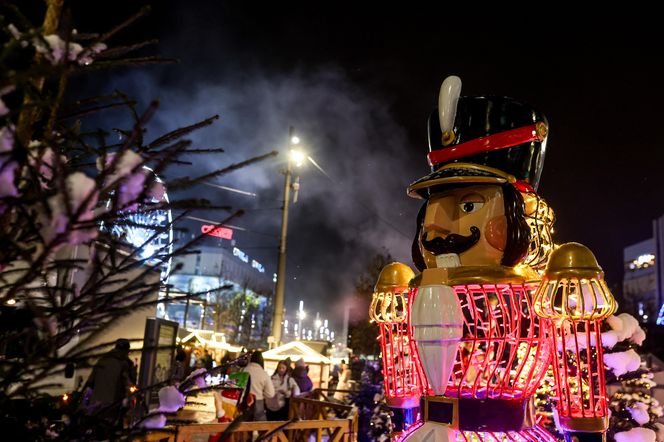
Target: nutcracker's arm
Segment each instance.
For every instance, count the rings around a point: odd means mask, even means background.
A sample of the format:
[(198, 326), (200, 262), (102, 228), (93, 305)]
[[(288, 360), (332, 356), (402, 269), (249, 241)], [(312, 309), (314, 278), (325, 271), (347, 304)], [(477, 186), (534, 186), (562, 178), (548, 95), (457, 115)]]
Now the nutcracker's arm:
[(541, 283), (534, 297), (534, 310), (541, 317), (553, 343), (553, 364), (558, 402), (556, 407), (559, 421), (568, 442), (600, 442), (605, 440), (605, 433), (608, 427), (608, 402), (604, 373), (603, 352), (601, 342), (601, 323), (616, 311), (617, 305), (604, 281), (604, 275), (591, 251), (579, 243), (569, 243), (561, 246), (552, 253)]
[(411, 341), (410, 326), (408, 322), (409, 312), (409, 297), (410, 293), (409, 284), (415, 274), (407, 265), (396, 262), (387, 265), (381, 272), (375, 287), (369, 312), (370, 320), (378, 325), (382, 357), (382, 365), (386, 402), (393, 412), (393, 424), (397, 433), (407, 428), (416, 419), (422, 388), (422, 384), (418, 365)]

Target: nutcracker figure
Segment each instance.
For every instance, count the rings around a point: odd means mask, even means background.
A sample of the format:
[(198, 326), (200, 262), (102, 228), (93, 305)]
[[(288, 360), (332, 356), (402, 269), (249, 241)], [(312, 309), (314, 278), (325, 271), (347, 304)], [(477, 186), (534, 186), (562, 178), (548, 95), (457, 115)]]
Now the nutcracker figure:
[[(397, 315), (407, 331), (400, 343), (407, 342), (410, 348), (398, 347), (416, 370), (406, 370), (384, 360), (385, 381), (399, 386), (398, 376), (409, 374), (408, 388), (393, 392), (419, 399), (420, 421), (398, 436), (409, 441), (552, 441), (556, 440), (538, 425), (533, 405), (534, 394), (552, 361), (558, 385), (557, 414), (568, 441), (603, 441), (608, 415), (599, 329), (602, 320), (615, 311), (616, 303), (603, 281), (603, 274), (589, 250), (578, 244), (567, 244), (554, 251), (551, 235), (553, 212), (536, 193), (543, 163), (548, 129), (546, 117), (526, 104), (507, 97), (460, 96), (461, 80), (450, 76), (442, 84), (438, 106), (429, 119), (429, 162), (433, 172), (408, 186), (408, 195), (426, 200), (417, 218), (418, 230), (413, 243), (413, 261), (419, 272), (398, 299), (405, 310)], [(395, 344), (384, 338), (399, 327), (382, 325), (383, 356), (394, 354)], [(388, 308), (377, 306), (383, 317), (397, 318)], [(413, 373), (422, 375), (415, 383)]]

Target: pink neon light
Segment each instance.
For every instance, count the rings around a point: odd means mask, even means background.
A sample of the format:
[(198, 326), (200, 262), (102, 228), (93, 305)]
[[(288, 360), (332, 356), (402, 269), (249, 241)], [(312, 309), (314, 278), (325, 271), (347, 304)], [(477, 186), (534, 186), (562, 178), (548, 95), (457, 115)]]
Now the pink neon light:
[(213, 225), (201, 225), (201, 232), (208, 235), (230, 240), (233, 235), (233, 230), (229, 228), (223, 227), (217, 227)]

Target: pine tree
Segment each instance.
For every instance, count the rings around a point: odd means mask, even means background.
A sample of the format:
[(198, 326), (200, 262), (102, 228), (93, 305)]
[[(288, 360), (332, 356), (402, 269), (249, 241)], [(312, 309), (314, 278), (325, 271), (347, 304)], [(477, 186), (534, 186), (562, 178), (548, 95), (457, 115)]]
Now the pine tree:
[(611, 396), (609, 405), (611, 414), (608, 436), (608, 441), (623, 442), (659, 442), (664, 441), (664, 425), (657, 422), (664, 412), (658, 401), (651, 396), (650, 391), (655, 384), (652, 380), (653, 372), (643, 364), (639, 355), (636, 350), (643, 342), (646, 336), (636, 319), (628, 314), (624, 313), (607, 319), (606, 331), (602, 334), (602, 341), (605, 348), (604, 360), (607, 368), (606, 373), (607, 384), (620, 384), (620, 388)]
[[(193, 148), (186, 136), (215, 122), (217, 115), (156, 137), (145, 129), (160, 103), (155, 101), (144, 107), (120, 92), (76, 100), (69, 99), (70, 78), (116, 67), (166, 62), (160, 57), (131, 55), (153, 42), (144, 42), (122, 47), (109, 47), (111, 38), (149, 12), (146, 8), (107, 32), (96, 34), (77, 33), (65, 17), (70, 17), (61, 0), (47, 0), (43, 24), (35, 27), (15, 5), (2, 3), (0, 17), (5, 36), (0, 54), (0, 280), (0, 425), (7, 440), (74, 440), (115, 439), (153, 427), (163, 426), (167, 415), (183, 405), (185, 395), (204, 389), (201, 372), (179, 385), (157, 385), (164, 399), (159, 412), (126, 428), (116, 428), (118, 433), (103, 431), (99, 416), (79, 405), (80, 390), (64, 397), (51, 397), (44, 393), (44, 382), (74, 367), (89, 367), (106, 349), (93, 343), (95, 338), (118, 319), (138, 309), (157, 306), (152, 296), (163, 286), (158, 274), (172, 258), (190, 252), (200, 238), (182, 244), (164, 243), (144, 258), (140, 251), (148, 242), (169, 230), (189, 209), (212, 206), (204, 200), (192, 198), (166, 201), (158, 196), (164, 192), (164, 185), (156, 177), (166, 175), (169, 167), (187, 165), (182, 156), (220, 154), (221, 148)], [(274, 152), (200, 176), (166, 181), (169, 190), (180, 190), (271, 156)], [(141, 247), (129, 247), (125, 238), (112, 230), (120, 225), (152, 230)], [(126, 110), (126, 122), (118, 128), (93, 127), (94, 122), (104, 122), (104, 110)], [(157, 211), (176, 211), (175, 219), (157, 227), (134, 221)], [(86, 249), (86, 259), (71, 257), (74, 248)], [(230, 214), (225, 221), (243, 212), (219, 207)]]
[[(637, 350), (643, 342), (646, 336), (636, 319), (629, 314), (623, 313), (607, 319), (602, 332), (602, 344), (604, 348), (605, 378), (608, 386), (617, 384), (621, 387), (609, 398), (610, 420), (606, 439), (610, 442), (664, 442), (664, 425), (657, 422), (664, 412), (658, 401), (651, 396), (650, 391), (655, 385), (652, 371), (643, 364)], [(555, 409), (556, 394), (551, 373), (544, 378), (535, 396), (535, 403), (539, 422), (560, 440), (563, 440), (562, 431), (556, 424)]]
[(358, 442), (378, 441), (382, 442), (389, 441), (392, 429), (391, 412), (385, 402), (382, 375), (379, 366), (372, 362), (367, 362), (363, 371), (360, 385), (358, 390), (349, 394), (349, 401), (357, 408), (358, 420)]

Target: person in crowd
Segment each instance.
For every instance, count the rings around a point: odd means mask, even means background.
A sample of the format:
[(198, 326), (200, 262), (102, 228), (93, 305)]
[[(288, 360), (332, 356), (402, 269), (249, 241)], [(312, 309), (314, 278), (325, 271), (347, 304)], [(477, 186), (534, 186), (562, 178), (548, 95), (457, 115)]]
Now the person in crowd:
[(200, 368), (204, 368), (207, 370), (211, 370), (213, 367), (213, 360), (212, 356), (208, 351), (207, 349), (204, 349), (202, 354), (201, 356), (201, 360), (199, 364)]
[(197, 369), (202, 368), (202, 362), (201, 351), (198, 349), (194, 349), (191, 356), (190, 363), (190, 371), (193, 371)]
[(296, 382), (300, 390), (300, 393), (307, 393), (313, 390), (313, 383), (311, 379), (308, 374), (308, 369), (303, 358), (296, 361), (295, 368), (293, 369), (292, 376)]
[(218, 363), (221, 368), (219, 372), (222, 375), (228, 375), (232, 373), (232, 367), (230, 363), (232, 359), (229, 353), (227, 351)]
[(337, 390), (334, 394), (333, 398), (340, 401), (344, 401), (348, 395), (347, 390), (350, 390), (351, 372), (349, 368), (348, 364), (342, 363), (341, 367), (341, 371), (339, 375), (339, 380), (336, 388)]
[(266, 421), (265, 406), (265, 399), (272, 398), (275, 394), (274, 386), (268, 374), (263, 367), (264, 363), (261, 351), (254, 351), (251, 355), (248, 364), (240, 370), (249, 373), (250, 379), (250, 394), (253, 395), (253, 412), (247, 413), (245, 421)]
[(186, 362), (186, 357), (187, 355), (182, 345), (178, 345), (176, 348), (174, 361), (171, 375), (173, 381), (178, 382), (182, 381), (186, 376), (187, 365)]
[[(330, 373), (330, 375), (328, 383), (328, 387), (331, 391), (332, 390), (336, 389), (336, 387), (339, 381), (339, 376), (341, 369), (341, 368), (340, 364), (334, 364), (334, 365)], [(345, 360), (342, 360), (342, 364), (345, 363)]]
[(266, 400), (266, 412), (268, 421), (279, 421), (288, 420), (289, 398), (300, 395), (300, 390), (298, 385), (289, 372), (289, 363), (285, 360), (279, 362), (275, 371), (271, 378), (275, 391), (275, 396)]
[(133, 363), (129, 357), (130, 343), (128, 339), (117, 339), (114, 349), (100, 357), (94, 366), (85, 386), (89, 393), (89, 406), (92, 413), (113, 426), (120, 425), (127, 405), (124, 400), (128, 397), (130, 387), (136, 384), (136, 371)]
[(358, 357), (357, 355), (353, 355), (350, 360), (351, 380), (359, 383), (361, 380), (363, 369), (364, 371), (365, 362)]

